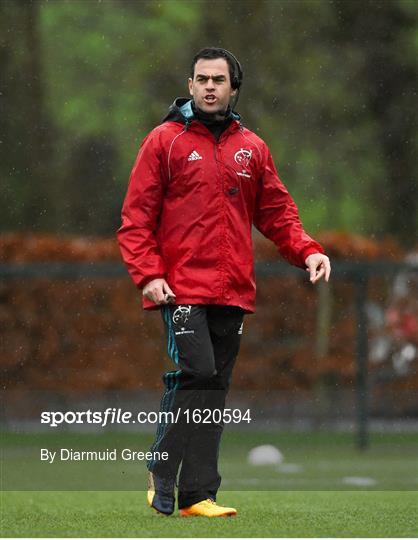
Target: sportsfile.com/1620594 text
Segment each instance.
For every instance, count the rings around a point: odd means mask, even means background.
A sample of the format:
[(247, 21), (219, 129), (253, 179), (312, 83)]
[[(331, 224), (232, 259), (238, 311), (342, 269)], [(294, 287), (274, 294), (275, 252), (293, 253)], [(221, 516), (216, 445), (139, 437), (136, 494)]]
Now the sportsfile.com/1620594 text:
[(103, 427), (113, 424), (144, 424), (177, 423), (181, 421), (188, 423), (218, 423), (222, 422), (226, 424), (233, 423), (251, 423), (251, 413), (250, 409), (242, 410), (237, 408), (213, 409), (201, 409), (197, 408), (193, 409), (188, 408), (184, 409), (179, 408), (175, 411), (141, 411), (137, 412), (125, 411), (119, 408), (108, 408), (103, 411), (93, 411), (90, 409), (82, 411), (41, 411), (41, 423), (52, 427), (56, 427), (62, 424), (95, 424)]

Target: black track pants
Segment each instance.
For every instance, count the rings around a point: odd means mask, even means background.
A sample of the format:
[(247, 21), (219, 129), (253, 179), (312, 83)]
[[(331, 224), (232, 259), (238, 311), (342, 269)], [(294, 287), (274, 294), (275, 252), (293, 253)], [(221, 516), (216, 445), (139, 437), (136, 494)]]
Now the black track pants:
[[(221, 480), (218, 470), (219, 445), (224, 425), (222, 415), (234, 365), (239, 349), (243, 323), (244, 311), (240, 308), (232, 306), (202, 305), (165, 305), (161, 309), (166, 332), (169, 356), (177, 364), (177, 369), (163, 374), (165, 389), (161, 402), (161, 411), (170, 412), (178, 419), (174, 422), (163, 421), (159, 424), (155, 440), (151, 451), (168, 452), (168, 460), (155, 460), (148, 462), (149, 470), (162, 477), (176, 478), (181, 462), (181, 469), (178, 485), (178, 504), (180, 509), (210, 497), (215, 500)], [(193, 410), (197, 413), (193, 422)], [(201, 419), (197, 410), (202, 412)]]

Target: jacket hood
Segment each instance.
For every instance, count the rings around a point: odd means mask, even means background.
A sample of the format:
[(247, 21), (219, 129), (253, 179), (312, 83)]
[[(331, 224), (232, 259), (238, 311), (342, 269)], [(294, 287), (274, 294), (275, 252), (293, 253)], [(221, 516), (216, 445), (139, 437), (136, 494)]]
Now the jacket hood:
[[(192, 99), (179, 97), (174, 100), (174, 101), (170, 107), (167, 115), (163, 118), (162, 122), (171, 121), (177, 122), (188, 125), (196, 118), (193, 110), (192, 103)], [(241, 118), (239, 114), (231, 110), (230, 115), (234, 121), (235, 120), (240, 121)]]

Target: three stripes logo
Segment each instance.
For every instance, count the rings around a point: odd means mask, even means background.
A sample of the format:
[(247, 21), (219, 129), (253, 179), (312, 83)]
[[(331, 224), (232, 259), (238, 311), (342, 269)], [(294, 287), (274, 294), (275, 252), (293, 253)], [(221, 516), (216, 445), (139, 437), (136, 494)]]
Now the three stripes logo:
[(196, 150), (193, 150), (188, 157), (188, 161), (190, 161), (201, 160), (202, 158)]

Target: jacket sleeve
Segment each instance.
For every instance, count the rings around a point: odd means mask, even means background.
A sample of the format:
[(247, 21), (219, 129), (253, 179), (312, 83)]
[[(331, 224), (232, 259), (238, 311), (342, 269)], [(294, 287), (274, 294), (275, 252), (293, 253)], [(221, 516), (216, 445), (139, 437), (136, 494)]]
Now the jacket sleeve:
[(122, 210), (122, 224), (117, 233), (117, 238), (123, 259), (136, 286), (141, 289), (152, 279), (165, 276), (166, 270), (160, 253), (155, 234), (163, 200), (164, 184), (160, 159), (160, 151), (158, 138), (152, 131), (143, 141), (130, 176), (128, 187)]
[(258, 187), (254, 217), (254, 225), (267, 238), (274, 242), (282, 256), (295, 266), (306, 268), (305, 261), (306, 257), (314, 253), (324, 253), (324, 248), (304, 231), (295, 202), (281, 181), (276, 170), (270, 151), (266, 145), (262, 173)]

